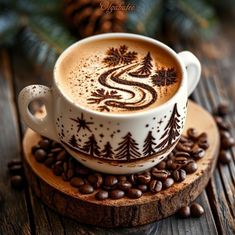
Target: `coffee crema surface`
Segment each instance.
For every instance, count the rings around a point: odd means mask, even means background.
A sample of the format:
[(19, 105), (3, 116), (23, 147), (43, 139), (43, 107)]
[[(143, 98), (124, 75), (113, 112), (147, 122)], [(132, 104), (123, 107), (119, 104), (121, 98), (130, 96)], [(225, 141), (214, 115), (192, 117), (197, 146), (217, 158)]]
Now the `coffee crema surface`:
[(120, 113), (128, 113), (145, 111), (156, 107), (168, 101), (177, 91), (180, 85), (182, 77), (182, 73), (179, 65), (175, 58), (159, 46), (140, 40), (121, 38), (113, 39), (101, 39), (78, 45), (65, 55), (58, 69), (59, 74), (57, 82), (60, 88), (67, 97), (73, 102), (88, 109), (101, 112)]

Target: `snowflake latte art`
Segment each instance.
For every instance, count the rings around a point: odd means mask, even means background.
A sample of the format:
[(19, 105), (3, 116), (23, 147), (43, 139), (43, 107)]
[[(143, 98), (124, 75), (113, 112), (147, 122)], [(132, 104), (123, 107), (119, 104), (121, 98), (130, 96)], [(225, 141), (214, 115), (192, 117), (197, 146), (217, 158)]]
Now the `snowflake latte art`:
[(94, 42), (79, 45), (66, 55), (59, 69), (59, 78), (58, 85), (71, 101), (89, 109), (101, 112), (122, 113), (139, 112), (154, 108), (168, 101), (177, 91), (180, 85), (182, 76), (179, 64), (168, 52), (161, 48), (145, 41), (129, 39), (101, 39)]

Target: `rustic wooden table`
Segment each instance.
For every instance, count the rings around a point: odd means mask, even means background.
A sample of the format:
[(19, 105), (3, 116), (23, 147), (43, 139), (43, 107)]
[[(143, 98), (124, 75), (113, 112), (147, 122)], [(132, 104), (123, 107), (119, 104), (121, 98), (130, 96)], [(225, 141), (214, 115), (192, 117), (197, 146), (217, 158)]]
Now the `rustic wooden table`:
[[(197, 201), (202, 204), (206, 212), (200, 219), (179, 219), (174, 215), (166, 219), (147, 225), (135, 228), (105, 229), (80, 224), (72, 220), (59, 215), (48, 208), (34, 195), (29, 187), (25, 187), (24, 191), (16, 191), (11, 188), (7, 168), (7, 162), (14, 158), (20, 158), (22, 153), (21, 141), (24, 133), (25, 127), (21, 122), (18, 114), (17, 99), (17, 95), (22, 88), (33, 83), (42, 84), (50, 84), (51, 80), (51, 74), (47, 74), (40, 69), (33, 68), (25, 61), (17, 50), (8, 50), (4, 48), (0, 48), (0, 135), (0, 197), (4, 199), (0, 206), (0, 235), (39, 234), (46, 235), (53, 234), (57, 235), (62, 234), (141, 234), (161, 234), (165, 235), (172, 234), (196, 234), (200, 235), (219, 234), (235, 234), (235, 148), (230, 153), (232, 156), (233, 160), (229, 165), (225, 165), (218, 164), (213, 176), (207, 187), (198, 198)], [(202, 64), (202, 78), (197, 88), (192, 97), (195, 101), (211, 112), (212, 112), (221, 101), (226, 100), (230, 102), (231, 112), (226, 119), (232, 123), (232, 132), (235, 136), (235, 77), (234, 73), (235, 63), (235, 49), (234, 45), (235, 33), (233, 26), (227, 26), (222, 28), (213, 40), (206, 42), (198, 42), (193, 45), (181, 42), (179, 45), (175, 45), (174, 49), (179, 52), (182, 48), (191, 50), (198, 56)]]

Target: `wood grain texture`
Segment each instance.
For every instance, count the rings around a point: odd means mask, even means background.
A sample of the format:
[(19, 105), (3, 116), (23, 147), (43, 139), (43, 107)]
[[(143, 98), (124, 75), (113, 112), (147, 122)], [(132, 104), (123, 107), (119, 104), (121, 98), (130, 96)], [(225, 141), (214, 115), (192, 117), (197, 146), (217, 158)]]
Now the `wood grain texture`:
[(24, 191), (19, 192), (12, 189), (10, 185), (9, 176), (7, 169), (7, 165), (8, 161), (14, 158), (20, 158), (20, 154), (21, 150), (20, 145), (21, 140), (20, 139), (16, 113), (14, 99), (13, 86), (12, 81), (12, 77), (9, 58), (6, 50), (0, 50), (0, 108), (1, 112), (0, 119), (0, 148), (1, 152), (0, 157), (0, 193), (3, 200), (0, 204), (0, 235), (26, 234), (30, 234), (30, 225), (27, 210), (26, 200)]
[[(174, 186), (155, 195), (150, 194), (146, 196), (145, 195), (138, 199), (133, 200), (126, 198), (118, 200), (110, 200), (98, 201), (93, 199), (95, 192), (91, 195), (82, 195), (77, 193), (77, 189), (71, 187), (69, 183), (64, 181), (59, 177), (54, 176), (51, 170), (41, 164), (37, 163), (34, 157), (31, 153), (31, 147), (39, 142), (40, 136), (31, 130), (27, 130), (23, 143), (26, 167), (26, 174), (29, 183), (34, 190), (37, 196), (51, 208), (62, 214), (75, 219), (81, 222), (96, 225), (100, 225), (103, 227), (118, 227), (122, 226), (126, 227), (140, 225), (164, 218), (172, 214), (181, 207), (187, 205), (197, 197), (202, 192), (208, 181), (214, 169), (217, 158), (219, 142), (219, 137), (217, 129), (213, 119), (207, 112), (194, 103), (189, 102), (188, 112), (186, 124), (186, 129), (190, 127), (195, 127), (200, 133), (207, 130), (210, 145), (204, 158), (198, 161), (198, 169), (196, 174), (188, 175), (185, 181)], [(196, 116), (197, 113), (201, 113), (202, 118)]]

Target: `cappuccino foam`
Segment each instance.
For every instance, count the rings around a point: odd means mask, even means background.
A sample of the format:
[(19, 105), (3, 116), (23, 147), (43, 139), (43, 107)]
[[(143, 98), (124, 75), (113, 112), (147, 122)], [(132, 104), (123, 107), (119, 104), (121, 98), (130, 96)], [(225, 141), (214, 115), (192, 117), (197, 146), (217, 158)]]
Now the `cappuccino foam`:
[(175, 58), (162, 48), (145, 41), (133, 39), (119, 38), (113, 39), (102, 39), (78, 45), (65, 55), (59, 66), (57, 80), (58, 85), (65, 95), (73, 102), (88, 109), (102, 112), (121, 113), (139, 112), (154, 108), (168, 101), (177, 91), (180, 85), (182, 77), (180, 66)]

